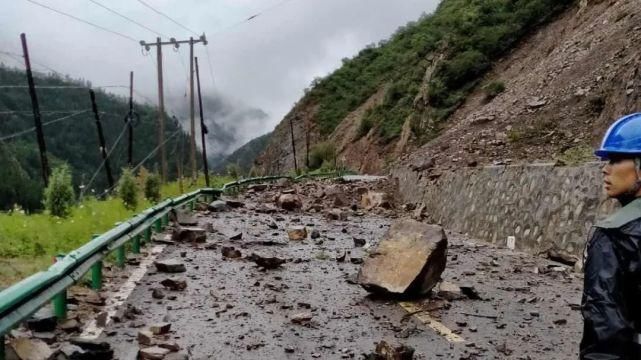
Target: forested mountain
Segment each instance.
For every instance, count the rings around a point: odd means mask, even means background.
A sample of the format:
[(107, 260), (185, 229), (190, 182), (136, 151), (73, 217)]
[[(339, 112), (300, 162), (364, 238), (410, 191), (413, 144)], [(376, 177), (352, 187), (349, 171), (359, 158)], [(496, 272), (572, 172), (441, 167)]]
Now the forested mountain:
[[(99, 194), (108, 187), (104, 170), (97, 171), (102, 161), (99, 149), (97, 132), (89, 94), (90, 84), (55, 74), (35, 73), (35, 80), (44, 128), (44, 135), (51, 168), (66, 162), (71, 168), (75, 187), (84, 185)], [(27, 131), (33, 128), (34, 123), (25, 72), (0, 65), (0, 140), (0, 205), (0, 209), (7, 209), (16, 204), (28, 210), (40, 209), (43, 184), (41, 177), (39, 155), (35, 131)], [(111, 167), (117, 179), (127, 161), (127, 134), (123, 132), (125, 124), (124, 119), (128, 111), (128, 99), (96, 89), (96, 97), (108, 149), (113, 152), (110, 157)], [(157, 147), (157, 110), (151, 106), (136, 103), (134, 107), (140, 118), (134, 129), (133, 164), (138, 164)], [(166, 145), (170, 179), (176, 177), (180, 141), (188, 145), (188, 138), (176, 121), (166, 115), (165, 138), (173, 137)], [(143, 165), (152, 171), (157, 168), (157, 156), (153, 155)], [(89, 183), (95, 173), (95, 179)], [(185, 160), (188, 152), (184, 151)]]

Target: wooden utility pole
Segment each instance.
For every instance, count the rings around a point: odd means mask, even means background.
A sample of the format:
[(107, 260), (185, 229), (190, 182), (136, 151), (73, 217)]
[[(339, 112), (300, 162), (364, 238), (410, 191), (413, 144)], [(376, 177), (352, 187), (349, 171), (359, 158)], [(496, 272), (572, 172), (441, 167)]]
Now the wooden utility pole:
[(296, 154), (295, 140), (294, 136), (293, 121), (293, 117), (294, 116), (290, 117), (290, 127), (292, 146), (293, 155), (294, 161), (295, 171), (298, 175), (298, 168)]
[(45, 187), (48, 186), (48, 180), (50, 172), (46, 149), (46, 145), (43, 132), (38, 99), (35, 89), (35, 85), (31, 69), (30, 61), (26, 37), (25, 33), (20, 34), (22, 45), (24, 58), (27, 78), (31, 100), (35, 125), (40, 155), (42, 176)]
[(92, 105), (92, 109), (94, 113), (96, 127), (97, 129), (101, 155), (104, 163), (107, 177), (108, 184), (110, 189), (114, 187), (114, 181), (109, 162), (107, 148), (105, 142), (103, 130), (101, 125), (100, 118), (97, 106), (95, 97), (95, 93), (93, 90), (89, 90)]
[(127, 120), (128, 132), (128, 164), (129, 168), (133, 168), (133, 125), (132, 123), (134, 118), (133, 103), (133, 84), (134, 74), (132, 70), (130, 73), (130, 88), (129, 107), (129, 111)]
[(157, 53), (157, 69), (158, 83), (159, 105), (158, 124), (157, 135), (158, 139), (157, 140), (160, 147), (161, 176), (163, 182), (167, 182), (167, 164), (164, 143), (164, 124), (165, 120), (164, 118), (165, 114), (164, 101), (163, 75), (162, 62), (162, 44), (159, 36), (156, 41)]
[(196, 181), (195, 180), (197, 176), (196, 153), (195, 126), (195, 120), (194, 97), (194, 54), (193, 50), (194, 40), (191, 36), (189, 41), (190, 53), (190, 131), (191, 135), (190, 152), (190, 158), (192, 174), (192, 180)]
[(306, 124), (306, 165), (307, 171), (309, 171), (310, 163), (310, 131), (309, 120), (307, 117), (305, 122)]
[[(165, 45), (172, 45), (175, 49), (179, 48), (180, 44), (190, 44), (190, 103), (191, 137), (191, 155), (192, 175), (195, 180), (196, 174), (196, 162), (195, 121), (194, 98), (194, 83), (193, 78), (194, 74), (193, 67), (193, 45), (197, 43), (207, 44), (206, 36), (203, 34), (197, 39), (193, 39), (177, 41), (174, 37), (169, 40), (171, 41), (163, 42), (158, 37), (155, 43), (148, 43), (142, 40), (140, 43), (148, 52), (152, 46), (157, 46), (159, 87), (159, 105), (161, 108), (161, 117), (164, 116), (164, 100), (162, 94), (162, 55), (161, 48)], [(166, 179), (166, 162), (164, 150), (164, 146), (161, 146), (161, 151), (163, 162), (163, 179)], [(164, 134), (164, 118), (161, 124), (163, 127), (163, 132), (160, 134)]]
[(201, 136), (202, 148), (203, 164), (206, 183), (206, 187), (210, 187), (210, 184), (208, 168), (208, 161), (207, 156), (205, 135), (209, 132), (204, 122), (203, 107), (202, 102), (200, 82), (198, 61), (198, 57), (194, 58), (195, 64), (197, 84), (199, 109), (200, 117)]

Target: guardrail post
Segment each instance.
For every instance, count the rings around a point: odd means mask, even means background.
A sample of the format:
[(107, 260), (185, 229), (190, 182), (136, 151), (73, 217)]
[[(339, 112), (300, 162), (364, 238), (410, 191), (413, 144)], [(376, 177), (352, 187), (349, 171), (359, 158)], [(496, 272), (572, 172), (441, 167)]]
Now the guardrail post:
[(153, 224), (154, 226), (154, 230), (157, 234), (158, 233), (162, 232), (161, 222), (159, 218), (157, 219), (155, 219)]
[(140, 254), (141, 236), (142, 235), (138, 234), (134, 236), (132, 244), (132, 252), (135, 254)]
[(151, 241), (152, 230), (151, 227), (147, 227), (144, 232), (144, 244), (150, 243)]
[(125, 246), (123, 243), (123, 245), (117, 248), (116, 251), (116, 263), (118, 267), (122, 269), (123, 268), (125, 267)]
[(189, 206), (191, 211), (194, 211), (195, 207), (195, 201), (193, 200), (189, 202)]
[(163, 230), (169, 224), (169, 220), (168, 213), (166, 213), (161, 217), (162, 224)]
[(5, 354), (5, 336), (6, 335), (2, 334), (0, 336), (0, 360), (4, 360), (6, 359)]
[(91, 267), (92, 287), (95, 290), (100, 290), (102, 285), (102, 261), (98, 261)]
[[(97, 261), (96, 263), (92, 265), (91, 270), (91, 279), (92, 289), (96, 290), (100, 290), (102, 285), (102, 261)], [(92, 238), (94, 239), (98, 237), (100, 235), (93, 235)]]
[[(68, 290), (64, 289), (52, 298), (52, 302), (54, 310), (54, 313), (58, 319), (58, 320), (62, 320), (66, 319), (67, 313), (67, 291)], [(64, 258), (64, 254), (58, 254), (55, 258), (55, 263), (63, 258)]]

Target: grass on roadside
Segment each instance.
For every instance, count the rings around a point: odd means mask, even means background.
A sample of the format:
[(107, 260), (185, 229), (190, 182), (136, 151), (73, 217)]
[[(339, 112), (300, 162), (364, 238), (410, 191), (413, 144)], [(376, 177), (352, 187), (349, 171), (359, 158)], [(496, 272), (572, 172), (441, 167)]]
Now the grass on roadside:
[[(71, 209), (70, 215), (64, 219), (56, 217), (43, 213), (28, 215), (21, 211), (14, 211), (10, 213), (0, 213), (0, 287), (4, 287), (48, 266), (52, 263), (52, 258), (59, 253), (66, 253), (79, 247), (91, 239), (92, 235), (104, 232), (115, 226), (116, 223), (127, 219), (153, 205), (148, 200), (142, 199), (142, 195), (135, 210), (127, 210), (120, 198), (114, 197), (100, 201), (94, 198), (87, 198), (78, 205)], [(161, 192), (163, 199), (175, 197), (181, 194), (178, 182), (173, 182), (163, 186)], [(205, 186), (204, 177), (200, 176), (195, 183), (189, 179), (183, 180), (183, 189), (185, 193)], [(224, 182), (232, 181), (225, 177), (212, 177), (211, 187), (221, 187)]]

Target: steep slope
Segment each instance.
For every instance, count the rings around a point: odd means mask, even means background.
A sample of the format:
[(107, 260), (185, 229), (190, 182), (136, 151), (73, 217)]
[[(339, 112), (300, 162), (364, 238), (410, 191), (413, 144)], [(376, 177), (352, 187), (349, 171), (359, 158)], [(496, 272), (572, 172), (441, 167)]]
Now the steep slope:
[(298, 164), (307, 157), (307, 149), (320, 142), (329, 143), (338, 151), (337, 161), (353, 169), (368, 172), (381, 172), (402, 154), (437, 137), (446, 125), (449, 117), (463, 102), (468, 94), (478, 86), (482, 77), (496, 61), (526, 36), (567, 8), (573, 1), (531, 0), (470, 2), (466, 0), (443, 0), (434, 14), (422, 16), (418, 21), (401, 28), (388, 40), (369, 46), (352, 59), (345, 61), (342, 67), (325, 78), (315, 80), (306, 94), (276, 128), (269, 146), (257, 162), (267, 172), (276, 172), (293, 168), (294, 161), (290, 138), (290, 119), (293, 124)]
[(560, 159), (570, 163), (593, 160), (592, 151), (611, 122), (618, 117), (641, 109), (641, 50), (638, 46), (641, 40), (641, 17), (638, 0), (620, 0), (616, 1), (585, 1), (567, 11), (552, 23), (536, 32), (504, 58), (486, 75), (484, 83), (504, 83), (505, 91), (488, 101), (486, 92), (480, 87), (474, 90), (462, 105), (449, 119), (448, 126), (439, 137), (430, 142), (406, 159), (403, 163), (418, 165), (430, 157), (437, 167), (453, 168), (462, 166), (497, 162), (502, 163)]
[[(43, 127), (51, 167), (64, 162), (70, 164), (75, 185), (87, 184), (102, 162), (99, 150), (96, 128), (88, 91), (88, 83), (56, 75), (36, 74), (36, 83), (43, 123), (55, 122)], [(3, 184), (0, 188), (0, 209), (6, 209), (18, 204), (29, 210), (39, 208), (41, 204), (42, 184), (40, 172), (40, 163), (35, 133), (28, 131), (21, 135), (0, 142), (0, 166)], [(107, 145), (113, 152), (110, 158), (111, 166), (116, 179), (127, 162), (126, 133), (117, 146), (113, 146), (120, 135), (125, 124), (123, 120), (128, 111), (128, 100), (97, 89), (96, 96)], [(0, 88), (0, 138), (33, 128), (30, 98), (26, 87)], [(135, 110), (141, 117), (134, 129), (134, 145), (133, 158), (135, 164), (143, 160), (157, 145), (156, 127), (157, 111), (150, 106), (135, 104)], [(26, 86), (26, 78), (23, 71), (0, 66), (0, 84)], [(165, 128), (165, 138), (169, 137), (178, 131), (178, 135), (166, 144), (168, 154), (176, 153), (175, 148), (181, 140), (187, 143), (187, 135), (179, 131), (181, 125), (167, 120)], [(98, 193), (109, 186), (101, 170), (90, 187)], [(177, 156), (168, 156), (170, 176), (175, 178)], [(155, 166), (156, 157), (152, 157), (145, 165), (152, 170)], [(84, 111), (73, 117), (62, 119), (80, 111)], [(7, 184), (21, 184), (15, 187)]]

